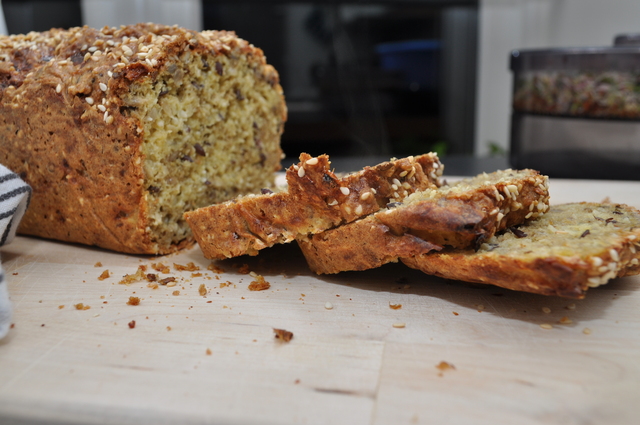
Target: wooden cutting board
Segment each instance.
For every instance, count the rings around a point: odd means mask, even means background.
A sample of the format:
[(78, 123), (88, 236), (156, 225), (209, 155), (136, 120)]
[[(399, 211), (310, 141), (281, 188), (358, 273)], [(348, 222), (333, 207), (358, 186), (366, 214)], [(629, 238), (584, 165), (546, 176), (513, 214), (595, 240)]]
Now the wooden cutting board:
[[(640, 415), (640, 277), (627, 277), (589, 291), (585, 300), (577, 301), (512, 292), (500, 288), (435, 279), (395, 263), (376, 270), (318, 277), (309, 272), (295, 245), (264, 250), (259, 256), (211, 263), (196, 248), (171, 256), (157, 258), (122, 255), (93, 248), (20, 237), (2, 249), (2, 260), (15, 309), (13, 330), (0, 344), (0, 423), (28, 424), (336, 424), (636, 424)], [(611, 200), (640, 207), (640, 182), (615, 182), (551, 180), (552, 203)], [(161, 278), (174, 277), (177, 282), (151, 289), (146, 282), (118, 284), (124, 275), (135, 273), (140, 265)], [(265, 291), (249, 291), (248, 286), (255, 278), (244, 271), (261, 274), (271, 286)], [(274, 339), (274, 327), (294, 333), (288, 344)], [(155, 262), (169, 266), (169, 273), (159, 273), (151, 267)], [(199, 270), (179, 271), (175, 266), (191, 263)], [(127, 305), (131, 297), (139, 297), (139, 305)], [(111, 277), (99, 280), (106, 269)], [(565, 316), (571, 323), (559, 324)], [(78, 303), (91, 308), (76, 309)]]

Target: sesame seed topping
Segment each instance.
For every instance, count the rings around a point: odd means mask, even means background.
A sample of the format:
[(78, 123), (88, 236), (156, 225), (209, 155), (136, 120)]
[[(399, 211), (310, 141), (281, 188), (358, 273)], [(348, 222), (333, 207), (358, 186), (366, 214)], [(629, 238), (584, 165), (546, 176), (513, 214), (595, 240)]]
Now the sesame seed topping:
[(308, 159), (305, 163), (308, 165), (314, 165), (318, 164), (318, 158), (316, 157)]
[(547, 323), (542, 323), (544, 324), (540, 324), (540, 327), (544, 329), (548, 329), (547, 330), (554, 328), (553, 327), (552, 325)]
[(104, 83), (99, 83), (99, 87), (104, 93), (107, 89), (107, 85)]
[(404, 177), (408, 174), (408, 170), (406, 170), (402, 171), (399, 175), (400, 177)]
[(592, 333), (592, 332), (590, 328), (584, 328), (583, 331), (584, 334), (588, 335)]
[(358, 205), (355, 210), (355, 212), (357, 215), (361, 215), (363, 213), (363, 209), (362, 205)]
[(363, 192), (360, 197), (360, 200), (364, 201), (368, 199), (371, 195), (371, 192)]
[(376, 189), (372, 188), (371, 189), (371, 193), (376, 194), (377, 193)]
[(614, 249), (610, 249), (609, 253), (611, 257), (614, 261), (618, 261), (620, 260), (618, 252)]
[(395, 328), (405, 328), (406, 326), (406, 324), (401, 322), (397, 322), (399, 323), (394, 323), (392, 326)]
[(397, 186), (399, 185), (393, 184), (391, 186), (392, 190), (397, 191), (399, 187)]
[(401, 182), (396, 178), (395, 177), (392, 181), (393, 184), (397, 186), (401, 186)]
[(61, 84), (57, 84), (56, 89), (55, 88), (56, 93), (61, 93), (62, 88)]
[(334, 199), (331, 199), (327, 204), (327, 205), (332, 206), (337, 205), (338, 203), (338, 201)]
[(332, 303), (328, 302), (326, 302), (325, 305), (325, 309), (329, 310), (333, 309), (333, 307)]
[(98, 105), (97, 107), (101, 112), (105, 112), (106, 111), (106, 107), (103, 105)]
[(350, 194), (350, 189), (347, 187), (340, 187), (340, 190), (342, 194), (346, 196)]
[(84, 100), (90, 105), (93, 105), (94, 103), (94, 99), (92, 97), (88, 97)]
[(306, 173), (304, 167), (299, 167), (298, 169), (298, 173), (297, 173), (300, 178), (304, 177)]

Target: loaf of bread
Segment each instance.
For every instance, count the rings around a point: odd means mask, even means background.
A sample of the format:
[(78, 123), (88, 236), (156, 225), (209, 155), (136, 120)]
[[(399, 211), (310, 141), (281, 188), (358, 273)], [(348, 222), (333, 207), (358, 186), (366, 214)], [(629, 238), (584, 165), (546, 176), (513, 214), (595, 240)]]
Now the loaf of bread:
[(504, 170), (463, 180), (452, 185), (415, 192), (403, 201), (392, 203), (379, 212), (351, 223), (313, 235), (307, 235), (298, 238), (298, 243), (311, 269), (318, 274), (338, 273), (342, 271), (371, 269), (389, 262), (397, 262), (399, 258), (415, 256), (445, 247), (462, 248), (478, 248), (498, 231), (536, 218), (548, 209), (549, 198), (547, 177), (533, 170)]
[(0, 162), (19, 174), (33, 187), (33, 199), (19, 229), (20, 233), (98, 246), (127, 253), (164, 254), (193, 242), (190, 229), (182, 217), (184, 212), (271, 186), (281, 160), (280, 137), (286, 117), (286, 108), (277, 72), (266, 62), (262, 51), (228, 31), (193, 32), (185, 29), (149, 24), (97, 29), (85, 27), (0, 37)]
[(329, 158), (325, 155), (314, 157), (302, 153), (298, 164), (292, 166), (286, 171), (287, 189), (278, 193), (265, 190), (265, 194), (244, 196), (227, 202), (202, 208), (184, 214), (205, 257), (212, 259), (223, 259), (247, 254), (256, 255), (259, 250), (280, 243), (290, 242), (299, 237), (320, 232), (355, 220), (378, 211), (390, 202), (400, 201), (416, 191), (440, 186), (443, 167), (435, 153), (400, 159), (394, 159), (340, 178), (331, 171)]
[(626, 205), (612, 204), (577, 203), (551, 206), (550, 211), (537, 220), (531, 221), (522, 226), (510, 229), (485, 241), (478, 250), (449, 250), (401, 259), (405, 264), (426, 273), (452, 279), (491, 284), (514, 290), (573, 298), (583, 298), (588, 288), (603, 285), (613, 278), (640, 273), (640, 211)]

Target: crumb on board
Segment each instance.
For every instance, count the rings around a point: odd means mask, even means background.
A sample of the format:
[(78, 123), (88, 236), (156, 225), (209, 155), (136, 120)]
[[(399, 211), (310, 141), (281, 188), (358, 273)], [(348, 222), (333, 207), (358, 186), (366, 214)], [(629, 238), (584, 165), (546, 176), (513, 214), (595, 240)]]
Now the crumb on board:
[(91, 308), (89, 305), (85, 305), (82, 303), (78, 303), (73, 306), (77, 309), (75, 310), (87, 310)]
[(560, 324), (566, 325), (574, 323), (573, 322), (569, 317), (565, 316), (558, 321), (559, 325)]
[(110, 273), (108, 269), (105, 269), (98, 278), (98, 280), (104, 280), (110, 277)]
[(186, 265), (183, 265), (175, 263), (173, 265), (176, 270), (181, 271), (199, 271), (200, 269), (199, 267), (192, 262), (190, 262)]
[(206, 355), (212, 355), (212, 352), (210, 348), (207, 348), (206, 351)]
[(593, 331), (589, 328), (584, 328), (582, 332), (587, 335), (591, 334), (592, 332)]
[(554, 328), (553, 327), (552, 325), (547, 323), (542, 323), (544, 324), (540, 324), (540, 327), (544, 329), (548, 329), (547, 330)]
[(395, 328), (405, 328), (406, 326), (406, 324), (401, 322), (397, 322), (399, 323), (394, 323), (392, 326)]
[(135, 328), (136, 324), (135, 320), (133, 320), (128, 323), (128, 327), (131, 329)]
[(199, 277), (203, 276), (202, 273), (198, 272), (196, 273), (192, 273), (191, 276), (192, 278)]
[(333, 304), (330, 302), (326, 302), (325, 305), (325, 309), (329, 310), (333, 309)]
[(281, 341), (285, 342), (289, 342), (293, 337), (293, 333), (289, 331), (282, 329), (273, 328), (274, 334), (275, 334), (275, 338)]
[(402, 304), (393, 304), (389, 303), (389, 307), (394, 310), (397, 310), (402, 308)]
[(266, 290), (270, 288), (270, 283), (265, 280), (263, 276), (259, 275), (255, 275), (255, 280), (250, 283), (248, 287), (249, 291), (261, 291)]
[(62, 309), (66, 306), (64, 305), (60, 305), (59, 304), (58, 309)]
[(180, 291), (178, 290), (176, 290), (172, 292), (173, 297), (174, 296), (178, 296), (180, 295)]
[(240, 274), (249, 274), (250, 272), (249, 265), (247, 264), (243, 264), (241, 265), (237, 265), (235, 266)]
[(102, 267), (102, 263), (99, 261), (95, 263), (94, 266), (94, 267), (99, 268), (97, 267)]
[(216, 273), (221, 274), (225, 272), (226, 271), (222, 268), (218, 266), (213, 263), (210, 263), (207, 267), (207, 269)]
[(128, 305), (135, 306), (139, 305), (140, 303), (140, 297), (130, 296), (126, 304)]
[(206, 284), (200, 284), (198, 288), (198, 292), (200, 296), (206, 296), (208, 291), (206, 286), (204, 285)]
[(435, 367), (441, 371), (451, 370), (455, 370), (456, 369), (454, 365), (450, 363), (445, 361), (442, 361)]
[(172, 287), (177, 285), (176, 278), (174, 277), (169, 277), (162, 279), (158, 282), (162, 285), (166, 285), (168, 287)]
[(139, 265), (137, 271), (133, 274), (127, 274), (120, 280), (119, 284), (123, 284), (127, 285), (140, 281), (145, 280), (145, 276), (146, 266), (142, 265)]
[(156, 263), (152, 263), (151, 266), (155, 271), (166, 274), (170, 273), (170, 268), (164, 264), (160, 262)]
[(456, 316), (457, 316), (459, 315), (460, 314), (454, 311), (452, 313)]

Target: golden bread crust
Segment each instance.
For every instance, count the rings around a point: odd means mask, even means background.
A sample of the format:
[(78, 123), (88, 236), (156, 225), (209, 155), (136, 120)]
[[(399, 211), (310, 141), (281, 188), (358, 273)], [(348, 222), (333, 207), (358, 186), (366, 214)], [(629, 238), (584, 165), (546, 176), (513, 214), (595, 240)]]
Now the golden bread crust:
[(409, 252), (413, 256), (440, 249), (445, 246), (457, 248), (478, 247), (495, 233), (506, 228), (536, 217), (546, 211), (549, 197), (546, 177), (533, 170), (505, 170), (463, 180), (451, 186), (424, 190), (410, 195), (402, 203), (392, 204), (379, 212), (349, 224), (317, 234), (298, 238), (298, 242), (311, 269), (318, 274), (327, 274), (350, 270), (364, 270), (377, 267), (405, 256), (401, 252)]
[(615, 204), (577, 203), (552, 206), (549, 211), (537, 220), (526, 223), (513, 232), (509, 231), (491, 238), (476, 252), (472, 250), (445, 250), (441, 252), (403, 258), (402, 262), (410, 267), (444, 278), (491, 284), (514, 290), (573, 298), (583, 298), (589, 287), (595, 287), (606, 283), (613, 278), (640, 273), (640, 211), (625, 205)]
[[(117, 28), (94, 29), (86, 27), (0, 37), (0, 161), (25, 179), (33, 187), (33, 199), (19, 229), (21, 233), (72, 242), (77, 242), (129, 253), (159, 254), (171, 252), (193, 242), (188, 226), (181, 222), (184, 210), (218, 202), (259, 188), (273, 181), (273, 172), (280, 167), (281, 153), (279, 139), (286, 116), (286, 108), (277, 73), (265, 60), (261, 50), (238, 38), (232, 32), (206, 31), (199, 33), (180, 28), (151, 24), (139, 24)], [(221, 167), (208, 140), (231, 138), (228, 128), (238, 133), (247, 131), (245, 157), (259, 163), (246, 165), (258, 169), (246, 185), (213, 180), (208, 187), (178, 199), (168, 194), (179, 185), (202, 186), (201, 170), (215, 170)], [(255, 121), (240, 121), (227, 124), (224, 119), (241, 116), (226, 106), (231, 103), (255, 104), (248, 94), (238, 91), (252, 85), (271, 96), (264, 107), (252, 110)], [(231, 97), (220, 92), (220, 101), (201, 95), (213, 110), (219, 107), (220, 113), (205, 117), (197, 116), (197, 106), (188, 111), (175, 105), (188, 103), (198, 93), (213, 93), (224, 84)], [(173, 157), (177, 181), (153, 174)], [(227, 72), (233, 65), (239, 70), (237, 81)], [(189, 133), (198, 143), (181, 146)], [(152, 160), (153, 153), (163, 149), (172, 150), (171, 155), (160, 154)], [(243, 156), (238, 153), (229, 159), (243, 164)], [(213, 126), (208, 134), (193, 135)]]
[(443, 167), (437, 156), (433, 153), (386, 162), (343, 177), (338, 177), (331, 171), (329, 158), (325, 155), (314, 157), (302, 153), (298, 164), (291, 166), (286, 172), (288, 187), (287, 191), (257, 195), (251, 195), (185, 213), (185, 218), (206, 258), (215, 259), (229, 258), (246, 254), (255, 255), (262, 249), (278, 243), (287, 243), (302, 235), (316, 233), (347, 223), (377, 211), (388, 202), (404, 198), (417, 190), (439, 186)]

